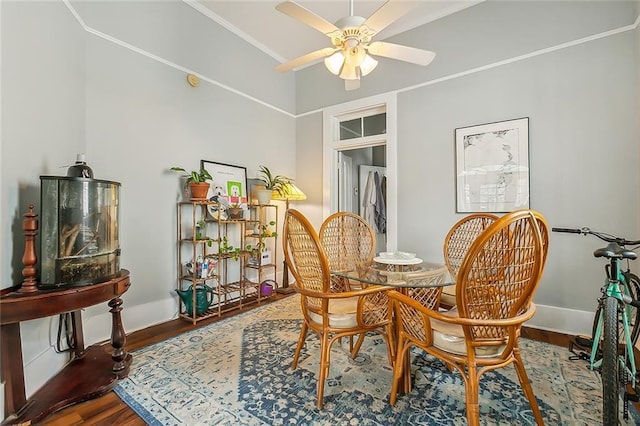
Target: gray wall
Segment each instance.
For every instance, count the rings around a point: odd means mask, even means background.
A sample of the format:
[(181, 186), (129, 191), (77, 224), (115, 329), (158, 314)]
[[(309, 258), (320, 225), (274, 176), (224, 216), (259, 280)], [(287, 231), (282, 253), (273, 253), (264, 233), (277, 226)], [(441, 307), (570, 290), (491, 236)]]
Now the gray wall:
[(638, 14), (634, 10), (635, 2), (627, 1), (487, 1), (393, 37), (389, 41), (436, 52), (436, 57), (429, 66), (423, 67), (380, 57), (376, 70), (362, 80), (360, 90), (346, 92), (342, 81), (328, 72), (322, 63), (304, 69), (296, 73), (296, 107), (299, 114), (327, 106), (394, 90), (402, 90), (408, 87), (443, 78), (505, 60), (622, 27), (633, 24)]
[[(245, 166), (251, 178), (262, 163), (279, 174), (296, 176), (294, 96), (294, 76), (272, 71), (277, 62), (220, 27), (184, 2), (71, 2), (72, 11), (62, 2), (0, 2), (2, 37), (2, 104), (1, 193), (2, 289), (20, 283), (23, 247), (22, 216), (31, 202), (39, 213), (40, 174), (65, 175), (67, 166), (74, 162), (76, 153), (85, 152), (96, 178), (122, 182), (120, 208), (121, 266), (131, 271), (132, 285), (124, 298), (123, 322), (127, 333), (177, 317), (176, 286), (176, 201), (181, 200), (183, 181), (168, 168), (175, 165), (195, 170), (202, 159)], [(22, 332), (27, 391), (29, 395), (67, 360), (53, 351), (57, 317), (25, 322)], [(87, 309), (83, 314), (86, 345), (109, 338), (111, 321), (106, 304)], [(201, 75), (200, 87), (194, 89), (185, 82), (188, 71)], [(77, 11), (80, 21), (71, 12)]]
[[(297, 72), (298, 113), (388, 91), (398, 94), (398, 245), (405, 250), (420, 253), (427, 259), (442, 260), (442, 242), (448, 229), (463, 216), (455, 213), (454, 132), (456, 128), (522, 117), (530, 118), (531, 207), (544, 213), (551, 226), (588, 227), (633, 238), (640, 238), (640, 172), (637, 164), (640, 157), (638, 86), (639, 30), (633, 2), (487, 2), (395, 37), (395, 41), (436, 51), (438, 55), (432, 65), (426, 68), (383, 60), (372, 74), (364, 78), (359, 92), (344, 92), (340, 82), (319, 65)], [(531, 324), (554, 330), (588, 333), (603, 274), (603, 263), (592, 256), (593, 250), (603, 244), (594, 238), (552, 234), (548, 264), (536, 300), (540, 311)], [(322, 174), (322, 164), (310, 162), (298, 168), (298, 180)], [(299, 131), (298, 150), (315, 150), (323, 142)], [(322, 120), (322, 114), (305, 114), (304, 129), (313, 127), (309, 120)], [(316, 182), (318, 189), (304, 188), (320, 195), (311, 202), (322, 204), (321, 181)], [(618, 208), (606, 208), (608, 202)]]
[[(174, 164), (194, 169), (204, 159), (247, 166), (251, 178), (260, 164), (294, 178), (309, 200), (294, 204), (318, 224), (322, 217), (322, 107), (394, 90), (398, 97), (399, 240), (405, 249), (438, 258), (444, 234), (457, 219), (454, 200), (453, 131), (457, 127), (525, 116), (530, 117), (531, 190), (532, 206), (545, 214), (553, 226), (587, 226), (630, 236), (640, 236), (638, 86), (638, 53), (637, 2), (487, 2), (396, 37), (393, 41), (436, 51), (438, 55), (431, 66), (424, 68), (384, 60), (356, 92), (344, 92), (342, 82), (319, 65), (289, 74), (273, 73), (274, 60), (227, 33), (184, 2), (71, 2), (82, 22), (61, 2), (4, 2), (0, 2), (2, 46), (2, 143), (0, 151), (0, 257), (3, 288), (19, 283), (22, 251), (21, 220), (28, 203), (39, 204), (39, 174), (63, 174), (78, 152), (86, 152), (96, 177), (122, 182), (121, 209), (122, 266), (131, 271), (133, 285), (124, 299), (123, 319), (128, 332), (175, 317), (179, 305), (175, 294), (175, 204), (181, 193), (181, 180), (166, 170)], [(546, 311), (536, 316), (541, 326), (570, 331), (593, 310), (602, 265), (590, 255), (599, 242), (585, 238), (553, 235), (548, 267), (536, 300)], [(50, 342), (54, 318), (26, 323), (22, 328), (28, 394), (41, 385), (65, 360), (53, 353)], [(86, 344), (108, 338), (110, 319), (104, 306), (90, 308), (84, 313)], [(559, 49), (461, 76), (472, 69), (549, 48)], [(566, 47), (563, 43), (632, 25), (634, 29)], [(201, 75), (201, 86), (191, 89), (184, 80), (188, 71)], [(624, 207), (615, 213), (605, 212), (602, 202), (614, 202)], [(620, 182), (614, 189), (607, 186), (612, 179)]]

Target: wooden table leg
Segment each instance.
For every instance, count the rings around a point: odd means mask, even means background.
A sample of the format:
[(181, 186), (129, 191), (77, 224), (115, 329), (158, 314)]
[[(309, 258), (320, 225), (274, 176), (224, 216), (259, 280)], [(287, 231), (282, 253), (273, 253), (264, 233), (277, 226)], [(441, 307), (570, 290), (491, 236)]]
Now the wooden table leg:
[(1, 342), (2, 380), (6, 382), (5, 389), (5, 418), (15, 414), (26, 405), (26, 395), (24, 382), (23, 361), (19, 323), (6, 324), (1, 326)]
[(120, 313), (122, 310), (122, 298), (117, 297), (109, 301), (110, 312), (112, 313), (112, 327), (111, 344), (113, 348), (112, 358), (114, 362), (113, 372), (120, 377), (126, 376), (131, 358), (124, 347), (126, 339), (126, 335), (123, 327)]

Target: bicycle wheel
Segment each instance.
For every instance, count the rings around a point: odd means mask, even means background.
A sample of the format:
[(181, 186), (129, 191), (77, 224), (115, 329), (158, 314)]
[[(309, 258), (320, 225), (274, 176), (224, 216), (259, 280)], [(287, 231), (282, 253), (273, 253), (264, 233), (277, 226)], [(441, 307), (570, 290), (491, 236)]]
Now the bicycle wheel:
[[(626, 305), (625, 308), (627, 312), (631, 340), (633, 344), (635, 344), (640, 333), (640, 309), (637, 308), (630, 305)], [(625, 286), (625, 294), (629, 295), (633, 300), (640, 300), (640, 278), (632, 273), (629, 272), (624, 274), (626, 279)], [(595, 335), (596, 329), (602, 310), (602, 305), (599, 305), (596, 311), (592, 328), (592, 339)], [(619, 341), (624, 343), (625, 341), (622, 324), (620, 324), (619, 331)]]
[(603, 389), (603, 425), (608, 426), (618, 426), (619, 392), (618, 357), (618, 300), (613, 297), (607, 297), (604, 304), (604, 323), (602, 353), (603, 356), (601, 370), (601, 374)]
[[(626, 305), (628, 311), (631, 340), (634, 345), (637, 341), (640, 330), (640, 309), (637, 308), (631, 305)], [(630, 272), (624, 273), (629, 291), (629, 296), (635, 300), (640, 300), (640, 278), (636, 275)]]

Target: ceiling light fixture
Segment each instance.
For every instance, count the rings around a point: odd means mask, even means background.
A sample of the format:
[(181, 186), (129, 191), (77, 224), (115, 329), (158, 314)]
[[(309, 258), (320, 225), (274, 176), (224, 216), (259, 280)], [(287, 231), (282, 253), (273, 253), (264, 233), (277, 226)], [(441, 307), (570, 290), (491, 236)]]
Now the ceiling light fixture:
[(385, 42), (370, 40), (379, 32), (410, 10), (415, 2), (396, 1), (388, 0), (378, 9), (366, 19), (353, 14), (353, 0), (350, 0), (350, 14), (337, 21), (335, 25), (291, 0), (287, 0), (277, 5), (275, 9), (325, 34), (331, 41), (331, 47), (326, 47), (306, 54), (276, 67), (277, 70), (283, 72), (292, 70), (323, 58), (326, 67), (330, 72), (344, 80), (345, 90), (353, 90), (359, 88), (361, 77), (368, 75), (376, 68), (378, 61), (371, 56), (380, 56), (424, 66), (428, 65), (435, 58), (435, 53), (417, 48)]

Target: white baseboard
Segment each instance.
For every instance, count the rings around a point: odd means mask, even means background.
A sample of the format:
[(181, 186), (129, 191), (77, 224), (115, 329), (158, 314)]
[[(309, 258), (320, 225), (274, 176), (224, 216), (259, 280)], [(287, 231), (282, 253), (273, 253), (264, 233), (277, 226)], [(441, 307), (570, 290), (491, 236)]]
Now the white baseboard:
[(534, 317), (526, 323), (527, 327), (535, 328), (572, 335), (591, 335), (592, 324), (594, 316), (594, 312), (582, 311), (568, 309), (545, 305), (536, 305), (537, 310)]

